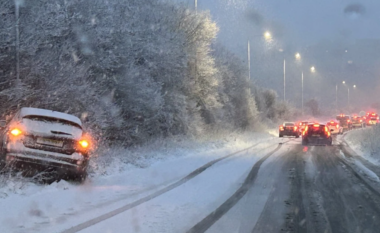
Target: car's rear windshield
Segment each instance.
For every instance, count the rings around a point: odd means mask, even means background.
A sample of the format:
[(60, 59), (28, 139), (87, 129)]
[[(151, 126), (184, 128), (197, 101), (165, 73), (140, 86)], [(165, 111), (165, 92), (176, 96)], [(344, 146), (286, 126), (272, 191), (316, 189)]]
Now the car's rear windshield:
[(292, 123), (285, 123), (285, 126), (294, 126), (296, 124)]
[(75, 122), (69, 121), (62, 119), (55, 118), (43, 116), (33, 115), (29, 115), (22, 118), (26, 119), (30, 119), (30, 120), (46, 122), (51, 123), (57, 123), (65, 125), (70, 125), (76, 127), (80, 129), (82, 129), (82, 127), (76, 123)]
[(313, 125), (309, 125), (308, 127), (308, 131), (311, 132), (321, 132), (325, 130), (325, 128), (324, 130), (325, 125), (321, 125), (317, 126), (317, 127)]

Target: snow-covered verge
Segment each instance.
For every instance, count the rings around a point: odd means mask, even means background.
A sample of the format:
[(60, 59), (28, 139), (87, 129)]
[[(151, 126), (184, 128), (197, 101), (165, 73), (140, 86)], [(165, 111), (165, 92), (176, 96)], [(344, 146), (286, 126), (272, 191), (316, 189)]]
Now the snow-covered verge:
[(364, 157), (373, 163), (380, 164), (380, 129), (379, 125), (374, 127), (368, 127), (364, 129), (360, 129), (351, 131), (346, 135), (344, 139), (355, 152), (360, 155)]
[(123, 204), (134, 201), (176, 181), (194, 170), (210, 161), (258, 143), (259, 148), (278, 143), (279, 139), (267, 133), (247, 133), (242, 135), (232, 134), (222, 140), (206, 140), (202, 142), (195, 140), (174, 139), (170, 141), (154, 142), (147, 146), (131, 149), (120, 149), (109, 150), (107, 154), (100, 155), (92, 160), (90, 174), (85, 183), (80, 185), (64, 181), (57, 182), (50, 185), (45, 185), (31, 182), (26, 178), (19, 176), (2, 176), (0, 184), (0, 208), (4, 210), (0, 214), (0, 232), (52, 232), (58, 229), (65, 229), (72, 226), (72, 220), (80, 222), (116, 208)]

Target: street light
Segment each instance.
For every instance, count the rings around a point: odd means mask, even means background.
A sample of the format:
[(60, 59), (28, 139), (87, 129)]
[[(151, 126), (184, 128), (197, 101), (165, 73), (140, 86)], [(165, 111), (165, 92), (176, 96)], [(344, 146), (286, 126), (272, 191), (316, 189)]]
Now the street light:
[(264, 34), (265, 39), (270, 40), (272, 37), (270, 32), (268, 31), (267, 30)]
[(314, 74), (315, 70), (315, 67), (313, 65), (310, 69), (312, 73), (313, 72)]
[(300, 53), (296, 53), (295, 56), (296, 59), (299, 60), (301, 59), (301, 57)]

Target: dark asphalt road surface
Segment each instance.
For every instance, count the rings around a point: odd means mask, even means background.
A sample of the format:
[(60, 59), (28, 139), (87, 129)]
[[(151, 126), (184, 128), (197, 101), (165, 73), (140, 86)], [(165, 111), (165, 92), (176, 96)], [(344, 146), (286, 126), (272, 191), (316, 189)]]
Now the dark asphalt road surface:
[[(283, 203), (275, 202), (267, 204), (260, 217), (253, 228), (252, 232), (303, 232), (314, 233), (323, 232), (346, 233), (360, 233), (380, 232), (380, 196), (378, 190), (379, 184), (371, 180), (356, 167), (352, 157), (343, 156), (339, 146), (323, 146), (311, 147), (295, 146), (295, 148), (281, 158), (285, 160), (283, 171), (288, 171), (289, 198)], [(279, 221), (272, 221), (272, 216), (277, 216), (276, 210), (283, 207), (277, 205), (286, 205), (287, 212), (283, 217), (282, 225), (273, 224)], [(276, 192), (272, 192), (270, 200), (276, 200)]]
[[(373, 173), (380, 177), (378, 167), (352, 154), (349, 149), (340, 145), (330, 146), (302, 146), (298, 140), (281, 148), (282, 153), (260, 168), (269, 170), (260, 172), (264, 174), (273, 174), (270, 180), (274, 180), (269, 196), (265, 201), (264, 207), (259, 213), (259, 217), (255, 219), (244, 214), (234, 231), (239, 233), (248, 232), (298, 232), (317, 233), (321, 232), (346, 233), (365, 233), (380, 232), (380, 184), (373, 179)], [(236, 208), (245, 209), (255, 208), (257, 206), (249, 204), (260, 198), (253, 192), (248, 191), (245, 198), (239, 201)], [(218, 223), (217, 221), (226, 221), (226, 218), (214, 219), (209, 217), (208, 221), (204, 218), (203, 222), (210, 221)], [(217, 231), (222, 232), (230, 232), (232, 228), (225, 228), (219, 227)], [(260, 173), (257, 180), (250, 186), (252, 190), (260, 181)], [(238, 210), (241, 212), (250, 213), (246, 210)], [(362, 166), (357, 166), (357, 162), (361, 162)], [(199, 232), (208, 232), (207, 228)], [(216, 232), (212, 228), (209, 232)], [(223, 209), (223, 205), (218, 208)]]

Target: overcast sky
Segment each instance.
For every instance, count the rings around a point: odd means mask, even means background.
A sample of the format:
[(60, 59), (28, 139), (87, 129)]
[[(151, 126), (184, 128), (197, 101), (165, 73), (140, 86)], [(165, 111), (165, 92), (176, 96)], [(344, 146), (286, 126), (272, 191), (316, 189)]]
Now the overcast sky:
[[(380, 37), (380, 30), (379, 26), (380, 18), (380, 0), (362, 0), (358, 1), (344, 0), (198, 0), (198, 5), (201, 10), (210, 10), (213, 17), (220, 25), (220, 39), (226, 42), (232, 38), (238, 39), (238, 37), (243, 38), (247, 36), (247, 31), (254, 27), (261, 26), (261, 30), (265, 30), (265, 26), (274, 33), (285, 33), (287, 38), (293, 40), (301, 46), (312, 44), (322, 39), (339, 39), (342, 37), (352, 40), (359, 38), (376, 38)], [(261, 17), (261, 25), (258, 25), (251, 17), (253, 10), (257, 17)], [(192, 6), (195, 0), (181, 0)], [(281, 32), (276, 32), (277, 27), (281, 27)], [(275, 23), (275, 27), (271, 26)]]
[[(337, 47), (352, 44), (358, 39), (380, 39), (380, 0), (358, 0), (354, 1), (348, 0), (198, 0), (198, 7), (202, 10), (209, 10), (214, 20), (218, 23), (220, 30), (217, 40), (244, 59), (247, 57), (247, 40), (251, 40), (252, 51), (250, 56), (260, 60), (252, 61), (252, 76), (258, 78), (258, 85), (276, 89), (281, 97), (282, 92), (281, 75), (281, 60), (268, 60), (264, 62), (265, 56), (269, 56), (269, 50), (263, 49), (262, 33), (266, 30), (272, 31), (275, 49), (283, 48), (288, 54), (288, 58), (297, 51), (304, 52), (307, 46), (314, 46), (324, 40), (332, 41)], [(356, 82), (364, 77), (349, 73), (353, 77), (348, 77), (346, 73), (342, 72), (337, 75), (328, 77), (326, 71), (320, 69), (320, 75), (319, 80), (327, 85), (330, 78), (336, 80), (347, 79)], [(308, 63), (313, 63), (321, 68), (324, 60), (317, 57), (309, 58)], [(374, 86), (365, 84), (357, 91), (374, 91)], [(367, 67), (358, 67), (359, 70), (376, 69), (374, 63), (368, 62)], [(178, 0), (193, 7), (195, 0)], [(377, 72), (371, 70), (374, 74), (370, 83), (377, 79)], [(352, 58), (355, 66), (355, 57)], [(257, 51), (264, 52), (260, 55)], [(326, 100), (333, 97), (329, 96)]]

